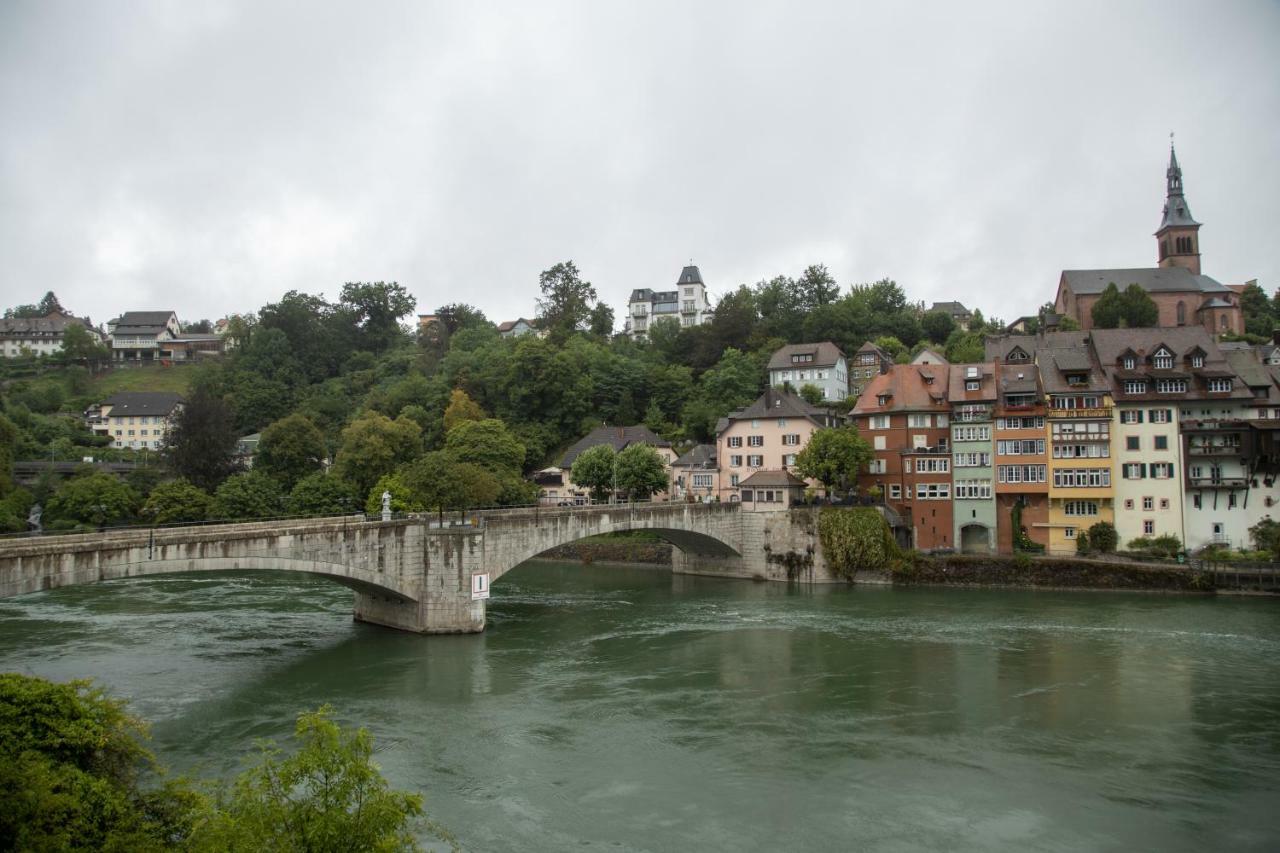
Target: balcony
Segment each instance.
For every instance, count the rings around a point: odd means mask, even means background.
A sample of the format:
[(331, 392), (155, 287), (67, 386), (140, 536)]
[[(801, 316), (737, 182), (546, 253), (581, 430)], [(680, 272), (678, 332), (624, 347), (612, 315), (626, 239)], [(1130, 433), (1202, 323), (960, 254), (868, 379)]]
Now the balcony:
[(1070, 409), (1050, 408), (1045, 412), (1049, 418), (1062, 419), (1066, 418), (1077, 419), (1110, 419), (1112, 415), (1112, 407), (1107, 407)]
[(1228, 443), (1216, 444), (1190, 445), (1188, 448), (1188, 455), (1193, 456), (1231, 456), (1242, 455), (1244, 451), (1239, 443), (1232, 444)]
[(638, 318), (645, 318), (648, 314), (648, 306), (641, 304), (637, 304), (632, 307), (631, 312), (632, 316)]
[(1199, 477), (1188, 476), (1188, 485), (1193, 488), (1227, 489), (1242, 488), (1246, 487), (1249, 481), (1247, 477), (1241, 476), (1203, 476)]
[(686, 315), (695, 315), (697, 312), (696, 302), (692, 301), (687, 301), (682, 304), (680, 313)]

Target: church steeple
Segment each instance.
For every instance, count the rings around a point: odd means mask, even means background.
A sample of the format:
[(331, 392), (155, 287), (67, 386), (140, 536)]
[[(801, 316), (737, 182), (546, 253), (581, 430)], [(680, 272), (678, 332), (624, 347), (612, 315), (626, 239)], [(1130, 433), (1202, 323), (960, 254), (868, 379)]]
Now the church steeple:
[(1159, 266), (1164, 267), (1182, 266), (1195, 275), (1201, 274), (1198, 241), (1198, 231), (1200, 224), (1193, 218), (1184, 194), (1182, 172), (1176, 157), (1176, 152), (1171, 141), (1169, 165), (1166, 172), (1167, 192), (1161, 225), (1156, 234), (1158, 249)]

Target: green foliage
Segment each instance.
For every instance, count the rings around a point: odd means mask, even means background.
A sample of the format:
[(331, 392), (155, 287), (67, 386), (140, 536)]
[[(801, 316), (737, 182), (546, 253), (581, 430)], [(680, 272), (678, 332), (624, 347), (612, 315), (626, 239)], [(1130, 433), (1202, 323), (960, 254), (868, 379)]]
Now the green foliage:
[(822, 405), (824, 401), (823, 392), (820, 387), (808, 383), (801, 387), (799, 394), (803, 399), (811, 405), (816, 406)]
[(287, 512), (292, 515), (337, 515), (354, 513), (360, 509), (359, 495), (352, 484), (331, 473), (317, 472), (300, 479), (290, 493), (287, 500)]
[(475, 464), (495, 474), (520, 471), (525, 461), (525, 448), (502, 421), (497, 419), (464, 420), (446, 433), (445, 450), (454, 461)]
[(474, 402), (463, 389), (455, 389), (451, 393), (449, 403), (444, 412), (443, 423), (446, 434), (461, 423), (467, 421), (480, 421), (487, 418), (484, 409)]
[(1045, 550), (1044, 545), (1036, 542), (1030, 537), (1022, 521), (1023, 505), (1020, 501), (1013, 505), (1010, 515), (1013, 537), (1013, 546), (1015, 553), (1030, 552), (1040, 553)]
[(244, 771), (229, 788), (218, 793), (197, 824), (191, 847), (198, 851), (394, 851), (418, 849), (412, 832), (413, 820), (423, 814), (421, 795), (392, 790), (373, 761), (373, 740), (367, 730), (344, 731), (331, 719), (332, 710), (326, 705), (317, 712), (300, 715), (295, 729), (296, 751), (288, 755), (268, 742), (261, 745), (256, 763)]
[(17, 444), (19, 433), (18, 427), (8, 418), (0, 412), (0, 496), (4, 496), (13, 486), (13, 473), (14, 449)]
[(141, 501), (136, 491), (111, 474), (99, 471), (92, 471), (74, 477), (63, 483), (50, 500), (46, 509), (50, 520), (91, 525), (98, 527), (126, 523), (132, 520), (138, 509)]
[(1166, 534), (1158, 537), (1143, 537), (1130, 540), (1127, 546), (1129, 550), (1141, 552), (1154, 556), (1172, 559), (1184, 549), (1182, 543), (1178, 536), (1171, 534)]
[(153, 524), (165, 524), (202, 521), (209, 517), (212, 501), (211, 496), (186, 480), (181, 478), (157, 485), (148, 497), (140, 512), (141, 517)]
[(1118, 535), (1114, 526), (1110, 522), (1100, 521), (1091, 526), (1088, 530), (1088, 542), (1091, 549), (1101, 553), (1112, 553), (1116, 550), (1118, 543)]
[(69, 323), (64, 330), (62, 345), (62, 356), (72, 362), (80, 362), (97, 365), (109, 360), (111, 356), (109, 350), (92, 336), (83, 325), (76, 323)]
[(858, 474), (868, 463), (872, 457), (871, 447), (852, 425), (838, 428), (825, 428), (816, 430), (796, 459), (796, 470), (804, 477), (818, 480), (830, 492), (846, 492), (856, 480)]
[(891, 568), (900, 553), (888, 524), (875, 508), (846, 508), (824, 507), (819, 514), (819, 538), (827, 564), (836, 575), (851, 580), (855, 572), (861, 570), (882, 571)]
[(1267, 296), (1265, 292), (1254, 280), (1245, 285), (1241, 292), (1240, 303), (1244, 320), (1244, 332), (1268, 339), (1277, 325), (1277, 316), (1273, 303)]
[(263, 431), (254, 456), (254, 469), (277, 480), (284, 490), (291, 490), (296, 483), (308, 475), (319, 471), (326, 455), (326, 448), (323, 434), (309, 419), (297, 412), (273, 423)]
[[(407, 511), (463, 509), (495, 505), (503, 491), (502, 483), (494, 473), (476, 464), (456, 461), (449, 451), (428, 453), (398, 470), (396, 476), (404, 488), (403, 497)], [(380, 508), (381, 492), (376, 490)], [(393, 490), (393, 499), (398, 496)]]
[(359, 493), (366, 493), (380, 477), (393, 471), (397, 466), (414, 458), (421, 451), (421, 428), (405, 416), (393, 420), (375, 412), (365, 412), (342, 431), (341, 445), (336, 455), (334, 470), (337, 475), (352, 483)]
[(231, 476), (220, 485), (214, 494), (209, 513), (210, 519), (225, 520), (246, 520), (277, 517), (285, 514), (285, 497), (280, 485), (273, 479), (259, 471), (255, 470)]
[(1131, 283), (1123, 292), (1121, 300), (1124, 325), (1129, 328), (1140, 328), (1153, 327), (1159, 325), (1159, 315), (1158, 306), (1142, 287), (1135, 283)]
[(190, 813), (200, 799), (178, 783), (153, 788), (153, 758), (143, 744), (147, 733), (142, 723), (125, 712), (124, 705), (82, 681), (58, 684), (14, 673), (0, 674), (0, 850), (73, 850), (160, 851), (184, 842), (191, 825)]
[(539, 284), (542, 296), (538, 301), (539, 314), (538, 321), (541, 328), (547, 330), (554, 342), (561, 343), (576, 331), (586, 328), (591, 317), (592, 307), (596, 300), (596, 291), (590, 282), (583, 281), (575, 264), (571, 260), (557, 264), (539, 275)]
[(921, 327), (924, 334), (929, 340), (936, 344), (941, 345), (945, 343), (956, 328), (954, 318), (946, 311), (937, 310), (928, 312), (921, 317)]
[(26, 531), (29, 527), (28, 522), (29, 512), (35, 501), (31, 492), (19, 487), (14, 487), (0, 499), (0, 533), (13, 533)]
[(874, 341), (875, 345), (881, 349), (893, 359), (896, 363), (902, 363), (905, 359), (908, 353), (908, 348), (902, 341), (895, 336), (887, 335), (879, 337)]
[(1091, 544), (1087, 530), (1080, 530), (1077, 532), (1076, 543), (1077, 552), (1081, 554), (1087, 554), (1091, 552)]
[(1263, 519), (1249, 528), (1249, 534), (1256, 550), (1268, 552), (1275, 559), (1280, 559), (1280, 524), (1268, 517)]
[(948, 339), (943, 354), (947, 361), (954, 364), (979, 363), (985, 360), (984, 334), (976, 332), (968, 332), (957, 329)]
[(614, 482), (616, 452), (611, 445), (598, 445), (583, 451), (575, 458), (571, 468), (570, 479), (573, 484), (589, 490), (593, 500), (604, 500), (612, 487)]
[(234, 424), (234, 413), (230, 404), (215, 392), (211, 384), (205, 382), (197, 385), (173, 420), (173, 425), (166, 437), (165, 455), (169, 466), (176, 474), (205, 490), (212, 490), (237, 469), (234, 452), (238, 436)]
[(665, 490), (668, 485), (668, 476), (662, 457), (651, 446), (637, 443), (630, 445), (617, 454), (614, 460), (615, 475), (617, 488), (628, 496), (628, 500), (648, 500), (654, 493)]
[(1091, 308), (1091, 317), (1093, 326), (1097, 328), (1112, 329), (1120, 327), (1124, 316), (1124, 303), (1117, 285), (1113, 282), (1108, 284), (1099, 298)]
[(390, 508), (393, 513), (421, 512), (426, 508), (423, 502), (416, 497), (399, 472), (398, 472), (382, 476), (368, 493), (364, 507), (366, 514), (372, 517), (379, 517), (382, 511), (382, 497), (384, 493), (390, 493)]
[(415, 309), (416, 301), (403, 286), (395, 282), (345, 283), (339, 296), (343, 317), (354, 326), (353, 344), (354, 348), (375, 353), (383, 353), (402, 337), (398, 319), (411, 314)]

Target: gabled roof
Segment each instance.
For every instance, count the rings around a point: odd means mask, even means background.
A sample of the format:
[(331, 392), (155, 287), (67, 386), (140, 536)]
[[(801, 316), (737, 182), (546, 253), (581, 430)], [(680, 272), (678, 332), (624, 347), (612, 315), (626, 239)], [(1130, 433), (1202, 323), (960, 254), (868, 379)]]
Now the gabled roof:
[(990, 361), (1008, 361), (1009, 354), (1015, 350), (1020, 350), (1034, 359), (1038, 339), (1035, 335), (1009, 334), (1004, 335), (987, 335), (984, 340), (984, 354), (986, 359)]
[(934, 350), (930, 348), (925, 348), (912, 359), (911, 365), (930, 364), (947, 365), (948, 363), (945, 357)]
[[(852, 413), (856, 416), (861, 415), (917, 411), (948, 411), (948, 384), (950, 370), (948, 365), (893, 365), (887, 372), (872, 378), (864, 388)], [(885, 405), (881, 406), (878, 401), (882, 397), (886, 398)]]
[(739, 484), (739, 488), (780, 487), (790, 488), (795, 487), (807, 487), (806, 481), (797, 477), (784, 469), (778, 470), (758, 470)]
[(715, 469), (717, 458), (716, 446), (712, 444), (698, 444), (681, 456), (673, 463), (673, 467), (708, 468)]
[(79, 318), (58, 311), (54, 311), (44, 317), (32, 318), (0, 318), (0, 335), (41, 334), (62, 334), (69, 325), (81, 325), (87, 329), (95, 331), (89, 318)]
[(501, 322), (497, 326), (497, 331), (502, 332), (510, 331), (516, 326), (521, 323), (523, 323), (527, 326), (532, 327), (532, 322), (522, 317), (515, 320)]
[(620, 451), (633, 444), (639, 443), (657, 447), (670, 448), (670, 442), (662, 438), (647, 427), (642, 425), (619, 427), (601, 426), (594, 429), (586, 436), (574, 443), (565, 454), (561, 462), (561, 468), (570, 468), (573, 462), (580, 453), (592, 447), (606, 444), (612, 446), (615, 451)]
[[(1178, 327), (1093, 330), (1090, 334), (1092, 344), (1107, 377), (1114, 382), (1117, 391), (1122, 391), (1124, 379), (1191, 379), (1183, 399), (1245, 399), (1253, 395), (1243, 387), (1248, 382), (1234, 382), (1231, 392), (1209, 394), (1203, 382), (1210, 378), (1235, 378), (1237, 374), (1232, 363), (1219, 348), (1208, 331), (1199, 325)], [(1175, 359), (1183, 359), (1182, 365), (1170, 370), (1154, 369), (1150, 357), (1162, 347), (1173, 353)], [(1126, 371), (1116, 367), (1120, 353), (1130, 351), (1138, 355), (1136, 370)], [(1204, 356), (1202, 368), (1191, 368), (1186, 363), (1190, 355), (1198, 352)], [(1129, 400), (1140, 399), (1155, 391), (1148, 386), (1149, 392), (1122, 395)], [(1256, 357), (1251, 350), (1232, 350), (1246, 358), (1256, 362)], [(1152, 399), (1165, 399), (1157, 395)]]
[[(768, 364), (768, 370), (789, 369), (795, 367), (805, 368), (812, 367), (831, 367), (837, 364), (839, 360), (845, 359), (845, 354), (837, 345), (829, 341), (817, 343), (786, 345), (773, 353)], [(812, 361), (802, 363), (794, 363), (791, 357), (806, 354), (814, 356)]]
[(715, 429), (718, 435), (736, 421), (768, 418), (791, 417), (805, 418), (819, 426), (827, 426), (831, 416), (826, 409), (811, 405), (801, 397), (776, 388), (768, 388), (760, 397), (747, 407), (729, 413), (727, 417), (720, 419)]
[[(950, 369), (948, 399), (952, 404), (969, 402), (976, 403), (995, 401), (997, 396), (995, 372), (991, 363), (981, 363), (979, 364), (951, 364)], [(974, 391), (967, 390), (967, 383), (975, 379), (979, 381), (979, 389)]]
[(1059, 286), (1068, 286), (1075, 295), (1099, 295), (1113, 282), (1121, 292), (1135, 282), (1147, 293), (1193, 293), (1198, 294), (1231, 293), (1230, 289), (1208, 276), (1194, 274), (1182, 267), (1158, 267), (1150, 268), (1083, 270), (1063, 270)]
[(959, 314), (968, 315), (972, 313), (960, 303), (956, 301), (943, 301), (933, 303), (929, 311), (942, 311), (955, 316)]
[(184, 401), (180, 395), (170, 392), (120, 392), (110, 397), (100, 405), (104, 407), (111, 406), (110, 417), (136, 416), (167, 416)]
[(1029, 363), (1003, 363), (998, 365), (999, 388), (1002, 393), (1009, 394), (1031, 393), (1038, 394), (1040, 390), (1039, 381), (1039, 373), (1034, 364)]

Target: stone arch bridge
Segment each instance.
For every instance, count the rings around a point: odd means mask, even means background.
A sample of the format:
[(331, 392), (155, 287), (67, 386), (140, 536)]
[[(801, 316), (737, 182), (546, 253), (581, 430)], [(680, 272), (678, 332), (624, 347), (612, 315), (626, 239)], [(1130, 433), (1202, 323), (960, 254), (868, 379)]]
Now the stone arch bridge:
[(783, 547), (817, 550), (813, 531), (793, 524), (788, 512), (747, 512), (735, 504), (656, 503), (582, 508), (494, 510), (469, 514), (465, 524), (441, 527), (434, 516), (371, 522), (359, 516), (160, 528), (121, 529), (97, 533), (0, 540), (0, 599), (69, 585), (159, 574), (217, 571), (282, 570), (325, 576), (355, 590), (355, 619), (420, 633), (481, 632), (485, 626), (485, 601), (472, 599), (472, 575), (486, 573), (491, 583), (517, 565), (549, 549), (593, 535), (630, 530), (651, 530), (674, 545), (674, 571), (744, 577), (779, 577), (780, 567), (769, 560), (766, 542), (784, 540)]

